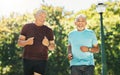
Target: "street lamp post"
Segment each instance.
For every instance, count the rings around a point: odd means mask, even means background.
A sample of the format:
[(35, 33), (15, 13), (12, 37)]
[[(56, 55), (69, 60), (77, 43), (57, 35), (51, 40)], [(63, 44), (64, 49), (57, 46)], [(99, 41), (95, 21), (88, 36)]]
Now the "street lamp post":
[(100, 27), (101, 33), (100, 31), (101, 39), (101, 52), (102, 58), (101, 56), (102, 64), (102, 75), (107, 75), (107, 71), (106, 60), (105, 47), (104, 48), (105, 45), (104, 40), (105, 42), (104, 37), (104, 33), (103, 20), (103, 13), (105, 10), (105, 6), (106, 8), (105, 4), (101, 3), (98, 3), (98, 5), (96, 7), (97, 12), (100, 14)]

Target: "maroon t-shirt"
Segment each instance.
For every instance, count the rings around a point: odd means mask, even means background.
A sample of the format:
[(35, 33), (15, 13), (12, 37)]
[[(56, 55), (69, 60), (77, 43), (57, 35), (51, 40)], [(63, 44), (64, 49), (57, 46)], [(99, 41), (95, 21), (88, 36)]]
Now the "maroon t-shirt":
[(48, 47), (47, 47), (43, 45), (42, 46), (42, 41), (45, 35), (47, 37), (49, 41), (52, 40), (54, 40), (53, 36), (53, 32), (52, 29), (51, 29), (48, 27), (44, 25), (42, 26), (38, 26), (33, 23), (30, 23), (23, 26), (25, 27), (22, 28), (21, 35), (22, 35), (26, 36), (26, 40), (27, 39), (31, 37), (34, 37), (34, 41), (33, 45), (26, 45), (24, 48), (23, 58), (33, 60), (47, 60), (48, 58)]

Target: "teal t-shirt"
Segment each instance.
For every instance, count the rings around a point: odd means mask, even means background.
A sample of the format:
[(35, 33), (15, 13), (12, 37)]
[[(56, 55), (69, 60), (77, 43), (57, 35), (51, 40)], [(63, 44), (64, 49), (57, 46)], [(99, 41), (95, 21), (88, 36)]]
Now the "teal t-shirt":
[(81, 31), (75, 30), (71, 31), (68, 36), (68, 44), (70, 44), (72, 48), (73, 59), (70, 61), (70, 66), (75, 65), (94, 65), (94, 58), (93, 53), (89, 52), (82, 52), (80, 49), (81, 46), (84, 46), (91, 47), (95, 44), (97, 44), (97, 39), (95, 34), (94, 31), (87, 29), (83, 30), (85, 31)]

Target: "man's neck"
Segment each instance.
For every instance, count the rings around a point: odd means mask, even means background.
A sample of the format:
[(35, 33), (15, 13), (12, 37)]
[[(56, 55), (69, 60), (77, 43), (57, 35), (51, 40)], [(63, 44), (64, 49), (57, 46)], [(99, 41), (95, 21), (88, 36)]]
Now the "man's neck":
[(35, 25), (38, 26), (42, 26), (44, 25), (36, 22), (35, 21)]
[(85, 30), (85, 28), (81, 30), (80, 29), (76, 29), (81, 32)]

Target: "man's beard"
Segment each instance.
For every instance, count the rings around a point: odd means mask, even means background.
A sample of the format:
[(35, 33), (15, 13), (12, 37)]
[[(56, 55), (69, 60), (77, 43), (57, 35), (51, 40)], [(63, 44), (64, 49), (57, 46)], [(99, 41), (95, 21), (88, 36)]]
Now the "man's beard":
[(81, 31), (85, 29), (84, 27), (77, 27), (78, 31)]

